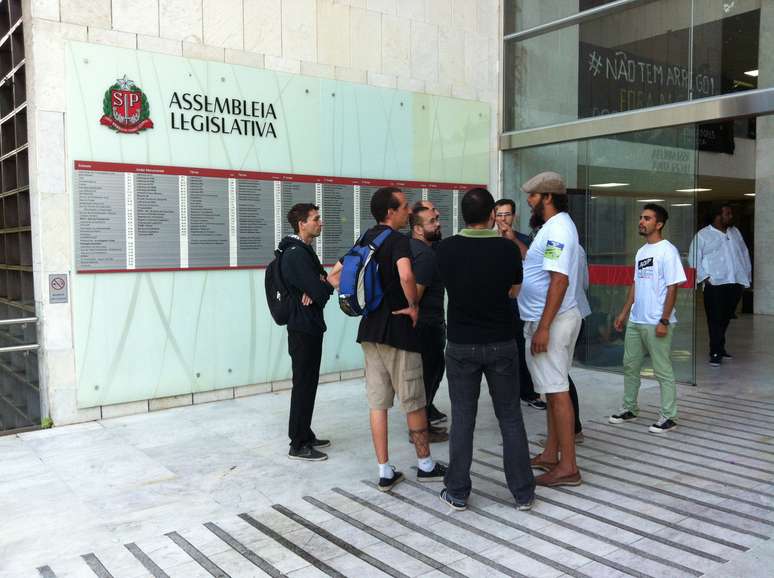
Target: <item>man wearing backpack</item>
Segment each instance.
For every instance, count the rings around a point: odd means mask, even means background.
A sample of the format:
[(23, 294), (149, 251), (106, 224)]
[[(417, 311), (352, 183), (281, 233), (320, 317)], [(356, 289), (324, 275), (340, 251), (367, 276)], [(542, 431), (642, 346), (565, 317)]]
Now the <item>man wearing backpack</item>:
[[(361, 319), (357, 339), (363, 349), (365, 360), (366, 391), (369, 405), (372, 436), (379, 469), (378, 490), (387, 491), (404, 479), (404, 475), (389, 464), (388, 443), (388, 412), (397, 393), (401, 408), (406, 414), (410, 435), (415, 445), (418, 462), (417, 480), (421, 482), (442, 481), (446, 468), (434, 462), (430, 454), (426, 405), (419, 340), (415, 328), (418, 317), (417, 288), (412, 266), (409, 238), (398, 231), (406, 226), (409, 216), (409, 205), (403, 192), (393, 186), (376, 190), (371, 200), (371, 212), (378, 224), (366, 232), (359, 243), (364, 246), (374, 242), (383, 232), (389, 232), (373, 256), (376, 261), (383, 297), (378, 306)], [(337, 286), (344, 266), (340, 260), (329, 276), (330, 282)]]
[(292, 362), (292, 387), (289, 424), (290, 449), (288, 456), (291, 460), (320, 461), (327, 459), (327, 455), (318, 449), (330, 446), (330, 441), (318, 439), (311, 428), (311, 424), (318, 384), (322, 352), (323, 335), (326, 330), (323, 309), (333, 291), (332, 287), (326, 280), (326, 273), (311, 245), (312, 241), (321, 234), (322, 224), (318, 207), (310, 203), (301, 203), (293, 206), (286, 217), (295, 233), (284, 238), (278, 248), (281, 252), (280, 269), (282, 278), (291, 295), (289, 318), (287, 325), (288, 347)]

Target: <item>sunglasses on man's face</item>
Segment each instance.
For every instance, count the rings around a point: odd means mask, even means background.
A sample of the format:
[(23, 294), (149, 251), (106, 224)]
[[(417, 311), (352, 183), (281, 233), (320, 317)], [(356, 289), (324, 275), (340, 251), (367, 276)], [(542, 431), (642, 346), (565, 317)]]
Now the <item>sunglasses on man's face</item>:
[(498, 212), (497, 214), (496, 212), (496, 217), (507, 217), (513, 215), (513, 213), (511, 212)]

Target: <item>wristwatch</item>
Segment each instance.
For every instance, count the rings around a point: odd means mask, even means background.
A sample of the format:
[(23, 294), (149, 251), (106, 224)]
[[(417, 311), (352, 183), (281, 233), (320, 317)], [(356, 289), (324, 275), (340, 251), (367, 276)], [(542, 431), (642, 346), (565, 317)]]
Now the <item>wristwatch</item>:
[(670, 324), (670, 320), (666, 318), (663, 318), (659, 320), (659, 324), (661, 324), (665, 326), (669, 326)]

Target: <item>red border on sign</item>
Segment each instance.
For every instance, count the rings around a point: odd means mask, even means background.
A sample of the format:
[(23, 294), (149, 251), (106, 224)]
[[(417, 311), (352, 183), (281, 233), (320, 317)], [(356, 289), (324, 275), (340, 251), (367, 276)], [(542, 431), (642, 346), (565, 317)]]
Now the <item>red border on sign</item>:
[(308, 182), (326, 184), (373, 186), (379, 187), (390, 186), (447, 190), (461, 190), (487, 186), (480, 184), (393, 180), (315, 175), (292, 174), (275, 172), (261, 172), (236, 170), (156, 165), (132, 164), (95, 161), (74, 161), (74, 170), (87, 170), (91, 171), (180, 176), (192, 176), (290, 182)]
[[(274, 172), (263, 172), (223, 169), (138, 164), (76, 160), (73, 167), (77, 171), (82, 170), (104, 172), (118, 172), (140, 174), (180, 176), (191, 176), (253, 180), (331, 184), (351, 186), (371, 186), (376, 187), (393, 186), (411, 188), (425, 188), (435, 190), (465, 190), (476, 187), (487, 187), (481, 184), (394, 180), (294, 174)], [(214, 267), (111, 269), (87, 270), (77, 270), (77, 274), (130, 273), (139, 273), (234, 270), (245, 269), (265, 269), (267, 265), (224, 266)]]

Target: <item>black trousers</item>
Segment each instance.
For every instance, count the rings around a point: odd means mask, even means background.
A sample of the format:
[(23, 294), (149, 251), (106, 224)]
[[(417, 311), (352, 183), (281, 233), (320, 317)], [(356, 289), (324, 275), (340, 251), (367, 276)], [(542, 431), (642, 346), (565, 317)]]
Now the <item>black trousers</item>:
[(579, 403), (577, 391), (576, 387), (571, 377), (568, 374), (569, 386), (569, 392), (574, 411), (574, 430), (576, 434), (580, 433), (582, 430), (582, 424), (579, 415)]
[(288, 348), (292, 363), (292, 386), (288, 433), (292, 448), (298, 450), (306, 443), (314, 439), (315, 435), (311, 428), (311, 424), (319, 378), (320, 365), (322, 354), (323, 335), (313, 335), (301, 332), (288, 330)]
[(525, 352), (524, 322), (516, 315), (513, 316), (513, 334), (517, 345), (519, 361), (518, 369), (516, 373), (518, 381), (517, 385), (520, 391), (520, 398), (525, 401), (529, 401), (537, 397), (532, 379), (527, 366)]
[(743, 287), (739, 284), (732, 284), (712, 285), (705, 281), (704, 288), (704, 306), (708, 325), (710, 345), (710, 355), (722, 355), (725, 351), (725, 335), (731, 319), (735, 318), (735, 311), (742, 295)]
[(445, 481), (449, 495), (459, 499), (467, 499), (471, 492), (472, 485), (470, 472), (473, 454), (473, 443), (482, 376), (486, 379), (494, 411), (499, 424), (503, 442), (503, 463), (506, 482), (517, 503), (524, 504), (534, 497), (535, 482), (529, 461), (530, 457), (527, 438), (517, 389), (513, 387), (516, 377), (518, 352), (515, 343), (511, 341), (497, 343), (460, 345), (449, 341), (446, 351), (447, 369), (452, 416), (449, 446), (449, 463)]
[(445, 322), (438, 325), (430, 325), (426, 324), (416, 325), (420, 343), (424, 382), (427, 406), (430, 406), (438, 390), (444, 374), (445, 365), (446, 329)]

